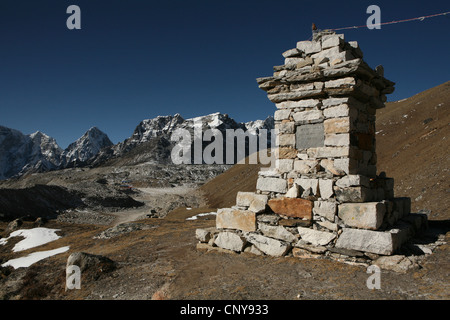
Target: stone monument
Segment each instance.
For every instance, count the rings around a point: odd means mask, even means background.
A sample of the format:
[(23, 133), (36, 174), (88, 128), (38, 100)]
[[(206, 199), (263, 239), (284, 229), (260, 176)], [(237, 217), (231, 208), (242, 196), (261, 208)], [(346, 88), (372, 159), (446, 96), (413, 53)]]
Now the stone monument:
[(238, 192), (235, 207), (218, 209), (215, 229), (197, 230), (197, 237), (201, 242), (237, 252), (245, 251), (275, 256), (290, 254), (300, 257), (342, 255), (368, 259), (373, 256), (394, 254), (406, 240), (426, 224), (426, 216), (411, 213), (410, 198), (394, 198), (394, 180), (383, 173), (377, 174), (376, 135), (375, 125), (376, 110), (385, 107), (386, 95), (394, 91), (394, 83), (385, 78), (382, 65), (373, 69), (363, 61), (363, 54), (356, 41), (345, 42), (344, 35), (328, 31), (314, 32), (313, 41), (299, 41), (296, 47), (283, 53), (284, 65), (274, 67), (273, 76), (256, 79), (259, 86), (276, 106), (274, 117), (277, 136), (275, 152), (276, 163), (273, 169), (260, 171), (255, 192)]

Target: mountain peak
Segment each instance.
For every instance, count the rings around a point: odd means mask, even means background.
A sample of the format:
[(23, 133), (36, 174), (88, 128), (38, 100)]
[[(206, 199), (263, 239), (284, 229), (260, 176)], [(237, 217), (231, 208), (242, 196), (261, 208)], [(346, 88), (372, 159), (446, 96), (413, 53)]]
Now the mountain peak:
[(99, 153), (99, 151), (103, 148), (112, 146), (113, 144), (110, 140), (106, 134), (96, 127), (91, 127), (85, 134), (67, 147), (63, 154), (63, 159), (62, 161), (64, 165), (74, 162), (84, 162), (88, 160)]

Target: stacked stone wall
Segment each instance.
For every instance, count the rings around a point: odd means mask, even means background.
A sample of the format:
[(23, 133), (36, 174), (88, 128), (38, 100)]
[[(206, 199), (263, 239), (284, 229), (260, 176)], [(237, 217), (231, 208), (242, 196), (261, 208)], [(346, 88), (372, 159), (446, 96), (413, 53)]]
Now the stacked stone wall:
[(426, 216), (411, 214), (411, 203), (409, 198), (395, 198), (394, 193), (394, 180), (382, 174), (377, 175), (376, 134), (376, 110), (384, 107), (386, 96), (394, 91), (394, 83), (386, 79), (382, 66), (372, 69), (363, 60), (363, 54), (356, 42), (345, 42), (344, 36), (330, 32), (315, 34), (313, 41), (299, 41), (296, 47), (283, 53), (284, 65), (274, 67), (273, 76), (256, 79), (259, 87), (267, 92), (269, 100), (275, 104), (276, 110), (274, 114), (277, 148), (274, 149), (276, 161), (274, 168), (259, 172), (255, 193), (238, 192), (235, 207), (219, 209), (217, 213), (216, 229), (205, 231), (209, 233), (208, 241), (201, 242), (237, 252), (247, 251), (252, 253), (279, 256), (290, 254), (297, 256), (319, 256), (342, 255), (365, 259), (378, 255), (391, 255), (422, 226), (426, 224)]

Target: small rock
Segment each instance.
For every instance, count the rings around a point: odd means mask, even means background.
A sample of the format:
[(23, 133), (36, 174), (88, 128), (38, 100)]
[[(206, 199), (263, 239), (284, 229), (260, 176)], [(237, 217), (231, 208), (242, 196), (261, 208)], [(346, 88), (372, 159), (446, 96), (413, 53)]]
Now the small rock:
[(264, 255), (264, 253), (262, 252), (257, 248), (253, 245), (251, 245), (247, 247), (243, 250), (245, 251), (243, 252), (250, 253), (257, 255)]
[(90, 254), (83, 252), (75, 252), (70, 255), (67, 260), (67, 267), (74, 265), (79, 267), (82, 275), (87, 274), (88, 278), (95, 280), (103, 273), (107, 273), (112, 271), (116, 269), (116, 263), (110, 259), (106, 257), (100, 255), (96, 255)]
[(281, 218), (279, 215), (275, 214), (265, 213), (267, 214), (261, 214), (256, 217), (257, 221), (260, 222), (266, 223), (272, 225), (277, 225), (277, 224)]
[(206, 243), (210, 240), (212, 236), (211, 232), (205, 229), (196, 229), (195, 235), (197, 240), (198, 239), (201, 242)]
[(287, 198), (298, 198), (299, 196), (300, 190), (300, 186), (295, 183), (294, 184), (288, 191), (285, 196)]
[(410, 269), (414, 267), (414, 263), (405, 256), (401, 255), (394, 255), (392, 256), (383, 256), (375, 260), (373, 263), (383, 269), (390, 270), (395, 272), (404, 273)]
[(39, 217), (34, 221), (34, 226), (37, 227), (41, 227), (48, 221), (45, 218)]
[(21, 219), (15, 219), (15, 220), (9, 223), (6, 230), (7, 231), (9, 232), (17, 230), (22, 226), (23, 222)]

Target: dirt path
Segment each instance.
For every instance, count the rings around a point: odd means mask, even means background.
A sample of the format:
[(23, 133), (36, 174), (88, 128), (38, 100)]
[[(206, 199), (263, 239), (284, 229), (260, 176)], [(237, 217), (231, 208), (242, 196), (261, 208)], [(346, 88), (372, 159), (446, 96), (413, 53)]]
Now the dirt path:
[(203, 198), (194, 187), (186, 186), (180, 186), (172, 188), (136, 188), (139, 193), (133, 197), (134, 200), (142, 202), (146, 205), (139, 208), (112, 213), (116, 218), (112, 223), (114, 226), (119, 224), (147, 218), (153, 215), (156, 217), (164, 217), (167, 213), (175, 208), (182, 207), (197, 207), (203, 204), (204, 202)]

